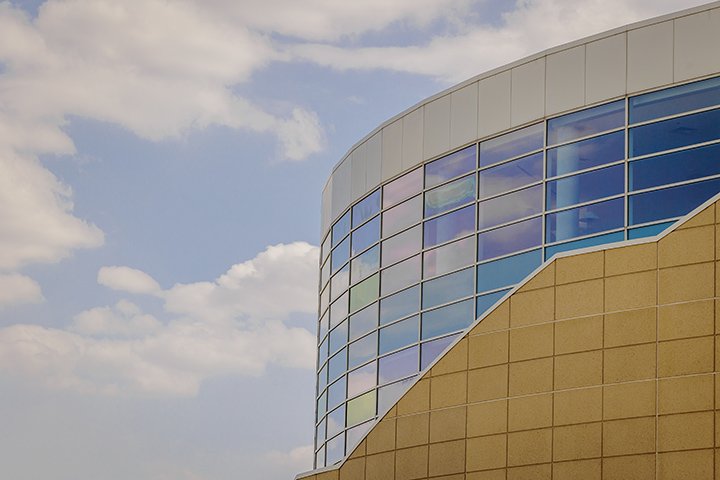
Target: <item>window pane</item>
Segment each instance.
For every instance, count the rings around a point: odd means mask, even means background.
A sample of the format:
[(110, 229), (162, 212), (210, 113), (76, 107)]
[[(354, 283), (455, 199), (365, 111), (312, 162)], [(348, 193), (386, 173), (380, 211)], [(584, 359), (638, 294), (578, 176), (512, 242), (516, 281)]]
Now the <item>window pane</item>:
[(720, 174), (720, 144), (707, 146), (630, 162), (629, 166), (630, 186), (630, 191), (648, 188)]
[(331, 440), (327, 443), (326, 450), (326, 465), (329, 466), (334, 464), (340, 461), (344, 456), (344, 448), (345, 446), (344, 435), (338, 435), (337, 437)]
[(378, 414), (382, 415), (390, 409), (410, 387), (414, 381), (416, 377), (411, 377), (390, 385), (378, 389)]
[(423, 168), (419, 168), (391, 182), (383, 187), (383, 208), (386, 208), (422, 191), (423, 187)]
[(321, 254), (323, 263), (329, 255), (331, 250), (331, 235), (327, 235), (322, 243), (321, 249), (322, 255)]
[(373, 422), (367, 422), (360, 425), (354, 427), (346, 431), (346, 443), (347, 451), (351, 452), (354, 448), (365, 436), (374, 424)]
[(327, 386), (328, 375), (327, 374), (327, 364), (320, 369), (320, 370), (318, 374), (318, 390), (321, 391)]
[(543, 200), (542, 202), (543, 189), (542, 184), (488, 200), (483, 201), (478, 204), (478, 229), (483, 229), (491, 227), (518, 219), (541, 213)]
[(543, 154), (542, 152), (525, 157), (494, 167), (479, 172), (479, 197), (484, 198), (518, 188), (533, 183), (543, 180)]
[(379, 329), (379, 351), (381, 355), (418, 342), (419, 336), (419, 321), (417, 316), (415, 316), (383, 328)]
[(316, 467), (314, 468), (321, 468), (326, 466), (325, 457), (325, 448), (323, 447), (316, 453), (315, 458), (315, 463)]
[(318, 350), (318, 361), (319, 365), (322, 365), (328, 357), (329, 352), (328, 347), (329, 338), (327, 336), (322, 342), (319, 347)]
[(420, 254), (416, 256), (396, 264), (386, 269), (381, 272), (381, 294), (384, 295), (402, 289), (420, 281), (421, 271), (421, 259)]
[(338, 296), (346, 291), (349, 285), (350, 275), (350, 267), (347, 263), (341, 270), (335, 273), (331, 280), (331, 301), (334, 301)]
[(333, 250), (331, 256), (331, 262), (332, 267), (331, 269), (331, 273), (335, 273), (339, 268), (343, 266), (345, 262), (349, 259), (350, 255), (350, 238), (347, 238)]
[(328, 281), (330, 276), (330, 263), (332, 262), (325, 262), (325, 263), (321, 269), (321, 283), (320, 281), (321, 288), (324, 288)]
[(625, 103), (623, 99), (615, 102), (584, 110), (549, 120), (548, 123), (548, 145), (553, 145), (559, 143), (568, 141), (624, 126), (625, 122)]
[(322, 339), (328, 331), (329, 329), (329, 314), (327, 311), (319, 321), (318, 338)]
[(474, 299), (469, 299), (464, 301), (436, 309), (422, 314), (422, 340), (465, 329), (469, 325), (474, 321)]
[(325, 440), (325, 428), (326, 424), (324, 419), (316, 428), (316, 438), (317, 444), (322, 444)]
[(350, 289), (350, 311), (353, 312), (364, 307), (377, 300), (379, 293), (379, 275), (375, 274)]
[(476, 169), (476, 146), (472, 145), (464, 149), (427, 164), (425, 167), (425, 187), (429, 188), (445, 181)]
[(421, 370), (424, 370), (456, 339), (458, 335), (451, 335), (449, 336), (426, 342), (421, 345)]
[(329, 413), (327, 420), (327, 436), (331, 437), (335, 435), (344, 429), (345, 425), (345, 409), (344, 405)]
[(352, 426), (361, 423), (374, 417), (376, 412), (376, 392), (373, 390), (361, 396), (349, 401), (347, 405), (347, 422), (348, 426)]
[(330, 352), (333, 353), (343, 347), (347, 343), (348, 333), (348, 321), (343, 321), (342, 323), (330, 332)]
[(640, 224), (685, 215), (720, 191), (720, 178), (671, 188), (629, 196), (629, 221), (630, 225)]
[(330, 359), (328, 366), (328, 380), (331, 382), (336, 378), (343, 374), (347, 369), (347, 350), (343, 349)]
[(352, 255), (355, 255), (368, 247), (380, 239), (380, 217), (378, 216), (353, 232), (352, 237)]
[(476, 318), (478, 318), (482, 315), (499, 300), (511, 289), (509, 289), (477, 297), (476, 302)]
[(717, 109), (637, 127), (630, 129), (630, 157), (639, 156), (714, 140), (720, 138), (720, 109)]
[(547, 159), (548, 177), (565, 174), (625, 159), (625, 134), (623, 130), (609, 134), (554, 148), (547, 151)]
[(716, 105), (720, 105), (720, 77), (715, 78), (637, 96), (629, 99), (629, 117), (631, 123), (641, 122)]
[(350, 316), (349, 324), (349, 332), (351, 341), (377, 328), (378, 324), (378, 304), (377, 302)]
[(332, 228), (332, 246), (337, 245), (350, 230), (351, 226), (350, 221), (350, 212), (348, 212), (340, 218), (335, 224)]
[(326, 392), (325, 392), (318, 398), (317, 403), (318, 418), (322, 418), (322, 417), (325, 413), (327, 411)]
[(625, 179), (624, 164), (614, 166), (552, 181), (547, 183), (547, 210), (556, 209), (624, 193), (625, 187)]
[(418, 285), (380, 300), (380, 324), (383, 325), (419, 311), (420, 301), (420, 286)]
[(543, 148), (543, 142), (544, 126), (542, 122), (480, 143), (480, 152), (479, 159), (481, 167), (492, 165), (501, 161)]
[(419, 252), (422, 248), (421, 226), (419, 225), (386, 240), (382, 241), (381, 266), (386, 266), (411, 256)]
[(383, 237), (387, 237), (404, 229), (414, 224), (419, 223), (422, 218), (423, 210), (423, 204), (422, 195), (418, 195), (386, 211), (382, 215), (382, 231)]
[(377, 333), (374, 332), (353, 343), (349, 347), (349, 369), (362, 364), (377, 356)]
[(624, 232), (614, 232), (616, 233), (607, 234), (575, 241), (565, 243), (551, 246), (546, 248), (545, 258), (548, 259), (552, 257), (556, 253), (599, 245), (620, 241), (624, 240)]
[(476, 196), (475, 185), (475, 175), (469, 175), (427, 192), (425, 195), (425, 216), (427, 217), (435, 215), (475, 200)]
[(337, 406), (344, 402), (346, 395), (346, 378), (343, 376), (329, 387), (327, 392), (328, 396), (328, 409), (332, 410)]
[(330, 288), (328, 286), (320, 295), (319, 303), (320, 311), (320, 312), (324, 312), (328, 305), (330, 300), (329, 299)]
[(546, 216), (547, 222), (546, 238), (548, 242), (554, 242), (624, 227), (624, 198), (618, 198), (555, 213)]
[(346, 293), (331, 305), (330, 310), (330, 328), (333, 328), (341, 322), (347, 316), (348, 312), (348, 294)]
[(532, 219), (479, 234), (478, 237), (478, 260), (484, 260), (527, 249), (541, 244), (542, 240), (542, 218), (538, 217)]
[(422, 304), (423, 309), (449, 302), (456, 299), (474, 294), (474, 268), (467, 269), (428, 281), (423, 284)]
[(417, 372), (419, 365), (419, 357), (418, 359), (419, 349), (417, 345), (412, 347), (379, 359), (379, 384), (385, 384)]
[(456, 270), (461, 267), (474, 263), (475, 253), (475, 237), (472, 236), (437, 248), (423, 253), (423, 277), (427, 278), (446, 273)]
[(643, 238), (660, 234), (675, 223), (674, 221), (670, 221), (648, 226), (635, 228), (628, 231), (628, 238), (631, 239)]
[(380, 211), (380, 191), (379, 189), (355, 205), (352, 209), (352, 224), (354, 228)]
[(475, 206), (472, 205), (425, 222), (424, 227), (424, 245), (426, 248), (455, 239), (475, 231)]
[(351, 261), (351, 283), (354, 284), (376, 272), (379, 268), (380, 256), (380, 246), (378, 245), (359, 255)]
[(542, 254), (540, 249), (509, 257), (479, 265), (477, 269), (477, 290), (479, 293), (507, 286), (512, 286), (516, 284), (539, 266), (542, 262)]
[(352, 397), (372, 388), (376, 385), (377, 375), (377, 365), (375, 361), (348, 374), (348, 397)]

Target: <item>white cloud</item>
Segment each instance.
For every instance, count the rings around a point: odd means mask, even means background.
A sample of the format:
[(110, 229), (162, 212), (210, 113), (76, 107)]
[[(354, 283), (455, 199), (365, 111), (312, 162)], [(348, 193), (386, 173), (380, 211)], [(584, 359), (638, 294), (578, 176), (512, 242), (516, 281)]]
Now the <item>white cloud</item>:
[(142, 278), (150, 288), (157, 284), (150, 277), (136, 270), (114, 267), (101, 276), (109, 287), (156, 295), (164, 299), (169, 320), (162, 323), (130, 302), (122, 301), (113, 307), (94, 308), (78, 314), (67, 330), (31, 325), (15, 325), (0, 330), (0, 371), (23, 376), (54, 388), (67, 388), (87, 393), (106, 394), (195, 395), (204, 379), (222, 375), (261, 375), (270, 364), (294, 368), (313, 369), (315, 354), (315, 336), (304, 328), (287, 326), (285, 322), (292, 313), (314, 314), (316, 306), (316, 287), (314, 281), (319, 248), (299, 242), (291, 244), (271, 246), (251, 260), (235, 265), (215, 281), (177, 285), (166, 291), (138, 288), (131, 278)]
[(5, 306), (40, 302), (44, 300), (39, 284), (27, 276), (16, 274), (0, 274), (0, 308)]
[(155, 294), (161, 291), (159, 284), (149, 275), (139, 270), (123, 266), (109, 266), (100, 268), (97, 276), (97, 280), (99, 284), (114, 290), (122, 291), (135, 294)]
[(314, 456), (314, 450), (312, 445), (304, 445), (293, 449), (287, 452), (278, 451), (276, 450), (268, 452), (265, 456), (266, 461), (278, 466), (286, 467), (289, 471), (297, 473), (311, 470)]

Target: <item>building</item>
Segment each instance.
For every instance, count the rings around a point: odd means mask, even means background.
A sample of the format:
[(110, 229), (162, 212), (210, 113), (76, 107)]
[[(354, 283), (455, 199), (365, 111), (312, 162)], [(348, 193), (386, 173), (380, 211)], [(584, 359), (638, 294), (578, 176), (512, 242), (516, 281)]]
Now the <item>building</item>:
[(335, 168), (323, 193), (316, 432), (316, 471), (300, 476), (314, 479), (531, 478), (715, 478), (715, 411), (716, 406), (715, 319), (715, 200), (720, 189), (720, 1), (705, 6), (634, 24), (552, 49), (479, 76), (428, 99), (382, 125), (355, 146)]

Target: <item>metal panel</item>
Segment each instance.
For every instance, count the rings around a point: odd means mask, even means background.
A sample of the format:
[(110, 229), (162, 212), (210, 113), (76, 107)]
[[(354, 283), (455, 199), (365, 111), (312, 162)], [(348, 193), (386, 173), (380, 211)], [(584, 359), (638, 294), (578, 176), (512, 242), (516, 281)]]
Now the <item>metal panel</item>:
[(446, 95), (431, 102), (425, 105), (424, 109), (423, 134), (423, 158), (427, 159), (448, 151), (450, 147), (450, 127), (451, 105), (451, 95)]
[(553, 54), (548, 56), (546, 62), (547, 73), (546, 82), (546, 115), (549, 115), (584, 106), (585, 102), (585, 45)]
[(672, 83), (673, 79), (673, 21), (667, 21), (662, 23), (628, 31), (628, 79), (627, 91), (631, 93)]
[(715, 9), (676, 19), (674, 29), (674, 81), (680, 81), (714, 73), (720, 71), (720, 9)]
[(335, 170), (333, 174), (332, 203), (332, 215), (333, 219), (338, 217), (347, 206), (349, 206), (351, 197), (351, 166), (350, 157), (346, 157), (342, 162)]
[(507, 71), (480, 81), (478, 87), (478, 129), (477, 136), (480, 138), (494, 134), (511, 127), (511, 72)]
[(366, 160), (366, 144), (362, 143), (353, 151), (350, 157), (351, 165), (351, 202), (354, 202), (367, 192), (366, 177), (366, 169), (367, 165)]
[(398, 174), (401, 170), (402, 146), (402, 119), (399, 119), (394, 122), (386, 126), (382, 130), (382, 182)]
[(545, 113), (545, 59), (544, 57), (512, 69), (511, 115), (511, 122), (512, 126), (520, 125), (543, 117)]
[(402, 120), (403, 127), (402, 154), (402, 169), (403, 171), (420, 163), (423, 158), (422, 154), (423, 146), (423, 112), (424, 108), (420, 107), (404, 116)]
[(624, 95), (626, 91), (627, 39), (627, 35), (623, 33), (586, 44), (586, 103), (594, 103)]
[(478, 82), (475, 82), (451, 93), (450, 144), (448, 149), (453, 149), (473, 141), (477, 138), (478, 108)]
[(378, 132), (365, 142), (366, 152), (365, 150), (366, 168), (366, 187), (368, 191), (380, 184), (381, 180), (381, 173), (382, 169), (381, 165), (382, 153), (382, 131)]

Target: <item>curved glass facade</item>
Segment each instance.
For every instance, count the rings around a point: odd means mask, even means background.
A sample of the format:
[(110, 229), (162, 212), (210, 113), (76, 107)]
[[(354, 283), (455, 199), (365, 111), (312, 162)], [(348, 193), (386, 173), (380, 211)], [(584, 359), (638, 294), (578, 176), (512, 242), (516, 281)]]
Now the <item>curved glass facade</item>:
[(334, 224), (322, 243), (318, 339), (316, 441), (316, 468), (338, 462), (361, 439), (377, 416), (385, 413), (418, 375), (476, 318), (548, 258), (558, 252), (656, 234), (720, 191), (720, 77), (630, 97), (557, 117), (473, 144), (427, 163), (388, 182), (352, 205)]

